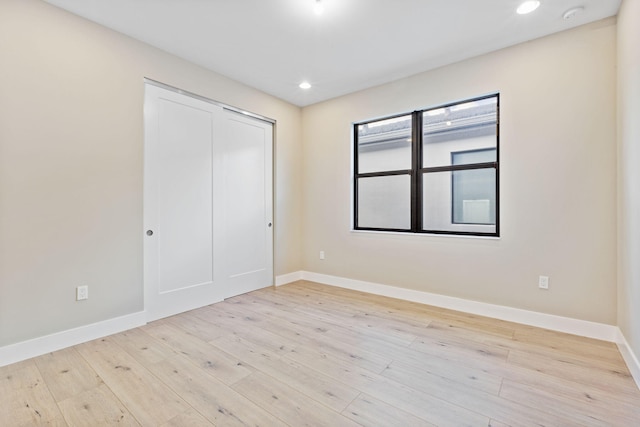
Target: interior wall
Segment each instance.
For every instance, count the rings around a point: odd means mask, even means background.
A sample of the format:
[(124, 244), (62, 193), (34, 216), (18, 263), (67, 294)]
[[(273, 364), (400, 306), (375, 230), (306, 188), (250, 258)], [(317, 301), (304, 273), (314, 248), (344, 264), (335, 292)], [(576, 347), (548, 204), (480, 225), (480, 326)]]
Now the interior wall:
[(618, 119), (619, 163), (619, 268), (618, 297), (618, 324), (634, 353), (640, 356), (640, 167), (640, 95), (640, 51), (638, 43), (640, 39), (640, 0), (624, 0), (618, 15)]
[[(301, 145), (301, 112), (299, 108), (37, 0), (1, 0), (0, 5), (0, 245), (0, 346), (6, 345), (143, 310), (142, 244), (143, 136), (143, 81), (146, 77), (238, 107), (276, 120), (275, 235), (276, 276), (301, 269)], [(89, 300), (75, 302), (75, 287), (79, 285), (89, 285)]]
[[(304, 270), (428, 292), (608, 324), (616, 324), (616, 20), (612, 18), (570, 30), (308, 107), (303, 109), (304, 172)], [(500, 92), (501, 235), (499, 239), (351, 232), (352, 127), (354, 123), (496, 92)], [(550, 290), (538, 289), (538, 275), (550, 276)], [(325, 251), (325, 260), (319, 260), (319, 251)]]

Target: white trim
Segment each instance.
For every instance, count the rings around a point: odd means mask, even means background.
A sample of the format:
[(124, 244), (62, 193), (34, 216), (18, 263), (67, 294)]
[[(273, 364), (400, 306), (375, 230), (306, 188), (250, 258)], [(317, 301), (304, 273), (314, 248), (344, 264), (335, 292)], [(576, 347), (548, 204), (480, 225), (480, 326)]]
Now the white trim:
[(632, 376), (637, 384), (638, 388), (640, 388), (640, 362), (638, 358), (635, 354), (632, 349), (621, 330), (617, 327), (617, 331), (618, 335), (617, 338), (616, 343), (621, 354), (629, 369)]
[(464, 299), (375, 283), (310, 272), (301, 271), (302, 279), (333, 286), (339, 287), (410, 301), (426, 304), (449, 309), (537, 327), (612, 342), (617, 342), (618, 330), (616, 326), (548, 314)]
[(146, 313), (143, 311), (87, 325), (64, 331), (5, 346), (0, 348), (0, 367), (38, 356), (85, 342), (100, 338), (140, 326), (146, 324)]
[(275, 286), (280, 286), (298, 281), (303, 279), (303, 272), (301, 271), (296, 271), (298, 272), (287, 273), (289, 274), (280, 275), (275, 277)]

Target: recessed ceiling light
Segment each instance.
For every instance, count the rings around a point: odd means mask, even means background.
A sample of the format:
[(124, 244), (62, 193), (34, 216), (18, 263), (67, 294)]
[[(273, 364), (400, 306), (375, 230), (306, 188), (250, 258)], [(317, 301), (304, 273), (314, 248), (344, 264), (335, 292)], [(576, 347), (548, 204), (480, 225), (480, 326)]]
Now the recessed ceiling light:
[(537, 9), (540, 5), (540, 1), (536, 0), (527, 0), (520, 4), (520, 5), (516, 10), (518, 14), (527, 14), (532, 12)]
[(309, 89), (311, 88), (311, 84), (309, 82), (305, 81), (304, 81), (300, 83), (299, 86), (302, 89)]
[(321, 0), (315, 0), (314, 9), (314, 13), (317, 15), (322, 15), (324, 11), (324, 5), (323, 5)]

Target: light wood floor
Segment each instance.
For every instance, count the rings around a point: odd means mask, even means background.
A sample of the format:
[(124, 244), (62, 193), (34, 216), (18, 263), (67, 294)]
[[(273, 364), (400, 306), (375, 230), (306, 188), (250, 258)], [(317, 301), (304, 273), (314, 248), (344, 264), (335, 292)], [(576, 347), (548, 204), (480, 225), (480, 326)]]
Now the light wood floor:
[(261, 290), (102, 339), (12, 365), (0, 368), (0, 426), (64, 425), (225, 426), (495, 426), (640, 426), (640, 394), (614, 344), (563, 334), (402, 301), (305, 282), (300, 282), (275, 289)]

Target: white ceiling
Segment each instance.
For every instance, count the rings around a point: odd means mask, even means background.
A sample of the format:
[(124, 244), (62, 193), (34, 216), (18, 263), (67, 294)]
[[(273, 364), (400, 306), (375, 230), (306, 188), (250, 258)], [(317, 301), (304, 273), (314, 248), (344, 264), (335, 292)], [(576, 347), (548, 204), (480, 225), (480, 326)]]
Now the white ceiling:
[[(543, 0), (539, 9), (528, 15), (518, 15), (514, 12), (521, 0), (323, 0), (325, 11), (320, 17), (313, 13), (314, 0), (45, 0), (50, 3), (297, 105), (304, 106), (397, 79), (617, 14), (621, 0)], [(585, 12), (568, 20), (563, 19), (564, 12), (576, 6), (583, 6)], [(314, 86), (303, 91), (297, 84), (306, 79)]]

